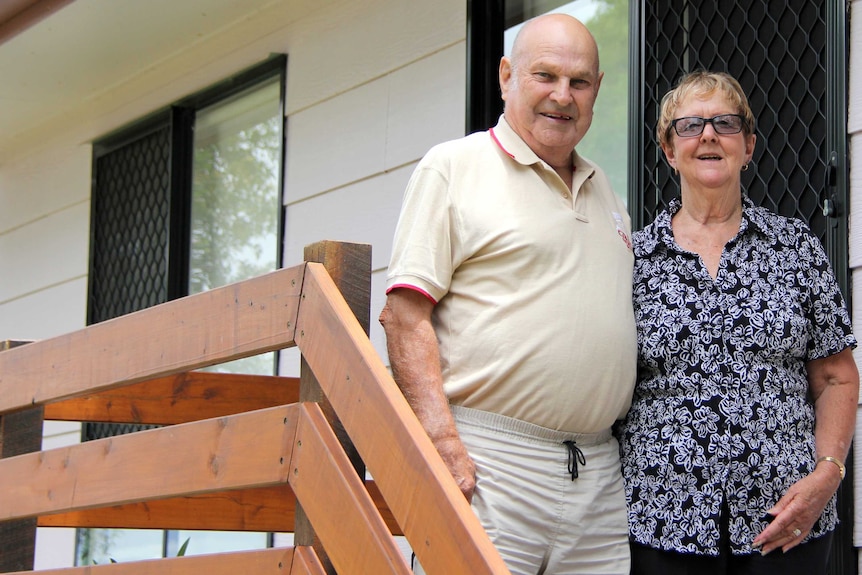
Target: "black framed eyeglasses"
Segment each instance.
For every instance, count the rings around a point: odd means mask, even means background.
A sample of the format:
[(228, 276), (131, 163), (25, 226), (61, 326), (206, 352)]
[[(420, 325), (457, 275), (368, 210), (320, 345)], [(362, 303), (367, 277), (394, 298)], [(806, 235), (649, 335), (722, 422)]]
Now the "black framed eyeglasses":
[(685, 117), (674, 119), (671, 124), (679, 137), (695, 137), (701, 135), (707, 123), (711, 123), (716, 134), (727, 135), (739, 133), (743, 128), (745, 122), (742, 116), (737, 114), (722, 114), (710, 118), (694, 117)]

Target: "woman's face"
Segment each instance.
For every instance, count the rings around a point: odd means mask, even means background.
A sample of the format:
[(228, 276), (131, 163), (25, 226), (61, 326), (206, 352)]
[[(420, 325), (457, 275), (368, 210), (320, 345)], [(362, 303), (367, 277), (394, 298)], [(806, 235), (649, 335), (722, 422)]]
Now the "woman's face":
[[(662, 147), (671, 167), (678, 170), (682, 185), (689, 188), (726, 188), (730, 191), (739, 191), (741, 170), (751, 159), (754, 149), (756, 137), (752, 134), (747, 136), (744, 131), (733, 134), (719, 134), (712, 123), (705, 123), (701, 134), (696, 136), (680, 137), (672, 127), (670, 143)], [(738, 113), (719, 92), (704, 98), (691, 96), (682, 102), (673, 118), (696, 117), (708, 119), (721, 115)]]

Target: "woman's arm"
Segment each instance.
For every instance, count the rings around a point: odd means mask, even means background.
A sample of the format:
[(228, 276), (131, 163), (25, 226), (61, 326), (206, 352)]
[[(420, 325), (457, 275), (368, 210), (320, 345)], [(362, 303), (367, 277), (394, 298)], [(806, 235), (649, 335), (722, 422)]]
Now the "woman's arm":
[[(828, 456), (836, 458), (843, 463), (846, 458), (854, 434), (859, 391), (859, 374), (850, 348), (845, 348), (843, 351), (828, 357), (808, 362), (806, 366), (811, 393), (815, 408), (815, 435), (818, 458)], [(839, 467), (829, 462), (821, 462), (817, 467), (824, 466), (834, 475), (838, 475)]]
[(769, 512), (776, 517), (768, 527), (756, 537), (753, 543), (765, 554), (780, 547), (785, 551), (799, 544), (806, 536), (841, 483), (840, 467), (831, 461), (819, 459), (823, 457), (836, 458), (843, 466), (854, 434), (859, 390), (859, 373), (850, 348), (846, 348), (839, 353), (820, 359), (810, 361), (806, 364), (810, 391), (815, 406), (815, 439), (818, 462), (813, 472), (793, 485)]

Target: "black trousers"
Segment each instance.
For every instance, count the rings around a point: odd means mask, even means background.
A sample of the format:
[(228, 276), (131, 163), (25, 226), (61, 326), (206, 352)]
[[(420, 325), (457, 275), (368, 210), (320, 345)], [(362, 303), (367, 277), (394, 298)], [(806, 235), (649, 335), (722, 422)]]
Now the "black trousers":
[(757, 552), (747, 555), (734, 555), (730, 552), (728, 542), (729, 537), (727, 527), (722, 520), (721, 538), (724, 543), (719, 556), (707, 556), (664, 551), (635, 543), (631, 543), (632, 561), (631, 575), (826, 575), (832, 539), (832, 532), (797, 546), (785, 553), (778, 549), (764, 556)]

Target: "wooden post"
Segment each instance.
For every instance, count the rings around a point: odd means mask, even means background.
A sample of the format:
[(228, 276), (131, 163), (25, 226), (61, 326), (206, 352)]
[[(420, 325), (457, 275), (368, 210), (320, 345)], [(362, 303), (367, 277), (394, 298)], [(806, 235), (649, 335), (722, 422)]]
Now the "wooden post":
[[(0, 458), (5, 458), (41, 450), (43, 415), (43, 407), (39, 407), (0, 415)], [(0, 573), (32, 570), (34, 566), (37, 517), (3, 522), (0, 522)], [(24, 341), (8, 341), (0, 341), (0, 352), (28, 343)]]
[[(363, 329), (368, 335), (370, 327), (371, 255), (371, 246), (367, 244), (358, 244), (329, 241), (324, 241), (305, 246), (304, 261), (322, 263), (341, 292)], [(302, 358), (300, 377), (300, 401), (311, 401), (319, 403), (323, 412), (360, 477), (365, 480), (365, 466), (338, 418), (322, 391), (317, 380), (303, 358)], [(312, 545), (321, 561), (327, 574), (332, 575), (336, 573), (299, 502), (297, 502), (294, 541), (295, 545)]]

